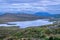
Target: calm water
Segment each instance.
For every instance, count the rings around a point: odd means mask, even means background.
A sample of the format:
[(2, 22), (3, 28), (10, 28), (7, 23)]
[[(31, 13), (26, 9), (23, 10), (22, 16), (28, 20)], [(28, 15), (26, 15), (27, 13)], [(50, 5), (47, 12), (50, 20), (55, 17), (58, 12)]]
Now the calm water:
[[(0, 25), (0, 26), (20, 26), (22, 28), (33, 26), (38, 26), (51, 24), (54, 22), (49, 22), (48, 20), (44, 20), (38, 19), (40, 20), (28, 21), (23, 21), (19, 22), (21, 21), (13, 22), (8, 22), (8, 24), (12, 24), (13, 25), (1, 24)], [(17, 25), (15, 25), (15, 24), (16, 24)]]

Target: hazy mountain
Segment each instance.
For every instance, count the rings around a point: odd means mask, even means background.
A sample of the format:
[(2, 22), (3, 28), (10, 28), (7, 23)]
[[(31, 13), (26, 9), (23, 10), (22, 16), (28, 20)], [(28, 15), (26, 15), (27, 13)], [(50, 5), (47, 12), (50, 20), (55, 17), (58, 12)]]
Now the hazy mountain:
[(50, 17), (59, 18), (60, 16), (60, 14), (53, 14), (46, 12), (36, 12), (35, 15), (39, 16)]
[(31, 14), (23, 13), (5, 13), (1, 15), (0, 16), (0, 22), (4, 22), (17, 21), (27, 21), (31, 20), (44, 19), (49, 19), (53, 17), (56, 18), (60, 18), (60, 14), (51, 14), (47, 12), (36, 12), (35, 14)]
[(0, 21), (3, 22), (14, 21), (26, 21), (39, 19), (44, 18), (42, 17), (30, 14), (25, 14), (19, 13), (21, 14), (10, 13), (6, 13), (2, 15), (0, 15)]
[(5, 13), (0, 12), (0, 15), (3, 15)]
[(53, 16), (53, 15), (47, 12), (36, 12), (35, 15), (40, 16)]

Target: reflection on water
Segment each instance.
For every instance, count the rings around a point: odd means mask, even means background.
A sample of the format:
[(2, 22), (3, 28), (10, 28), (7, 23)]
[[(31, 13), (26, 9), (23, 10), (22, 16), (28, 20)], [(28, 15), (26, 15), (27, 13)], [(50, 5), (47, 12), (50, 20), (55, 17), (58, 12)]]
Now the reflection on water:
[[(13, 22), (8, 22), (8, 24), (0, 24), (0, 26), (19, 26), (22, 28), (33, 26), (39, 26), (43, 25), (52, 24), (54, 22), (49, 22), (48, 20), (44, 20), (38, 19), (40, 20), (28, 21), (23, 21), (19, 22), (21, 21)], [(16, 24), (17, 25), (15, 25), (15, 24)]]

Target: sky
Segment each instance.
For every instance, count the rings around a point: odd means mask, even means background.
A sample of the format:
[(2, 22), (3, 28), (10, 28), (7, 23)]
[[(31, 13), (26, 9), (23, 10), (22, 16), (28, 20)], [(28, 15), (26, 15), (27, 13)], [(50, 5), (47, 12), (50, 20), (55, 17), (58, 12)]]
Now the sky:
[(0, 12), (29, 12), (33, 13), (41, 11), (39, 12), (48, 12), (54, 14), (59, 14), (60, 12), (60, 0), (0, 0)]

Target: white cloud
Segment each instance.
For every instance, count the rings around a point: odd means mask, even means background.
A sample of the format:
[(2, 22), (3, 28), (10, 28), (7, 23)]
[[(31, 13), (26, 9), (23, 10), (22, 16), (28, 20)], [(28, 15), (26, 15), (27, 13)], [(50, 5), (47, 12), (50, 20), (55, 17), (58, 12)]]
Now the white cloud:
[(60, 3), (60, 2), (53, 1), (45, 0), (41, 0), (43, 1), (38, 1), (39, 4), (40, 2), (40, 4), (45, 6), (50, 5), (59, 5)]
[[(32, 4), (30, 3), (21, 3), (15, 4), (16, 3), (12, 4), (7, 4), (1, 5), (0, 10), (2, 9), (3, 11), (5, 8), (5, 12), (6, 10), (9, 11), (19, 11), (23, 10), (30, 11), (46, 11), (46, 8), (42, 6), (43, 7), (39, 6), (36, 6), (33, 2)], [(2, 6), (3, 6), (3, 7), (2, 8)], [(4, 7), (5, 6), (7, 7)]]
[[(24, 11), (25, 10), (25, 11), (50, 11), (50, 12), (53, 12), (59, 10), (60, 11), (60, 8), (58, 8), (58, 6), (60, 6), (60, 1), (58, 0), (56, 1), (56, 0), (51, 1), (51, 0), (41, 0), (42, 1), (34, 2), (34, 3), (12, 3), (12, 4), (9, 4), (9, 3), (0, 4), (0, 11), (21, 11), (21, 10)], [(57, 7), (53, 6), (56, 5)], [(0, 0), (0, 3), (2, 0)], [(57, 5), (59, 5), (57, 6)], [(57, 8), (58, 8), (58, 9)]]

